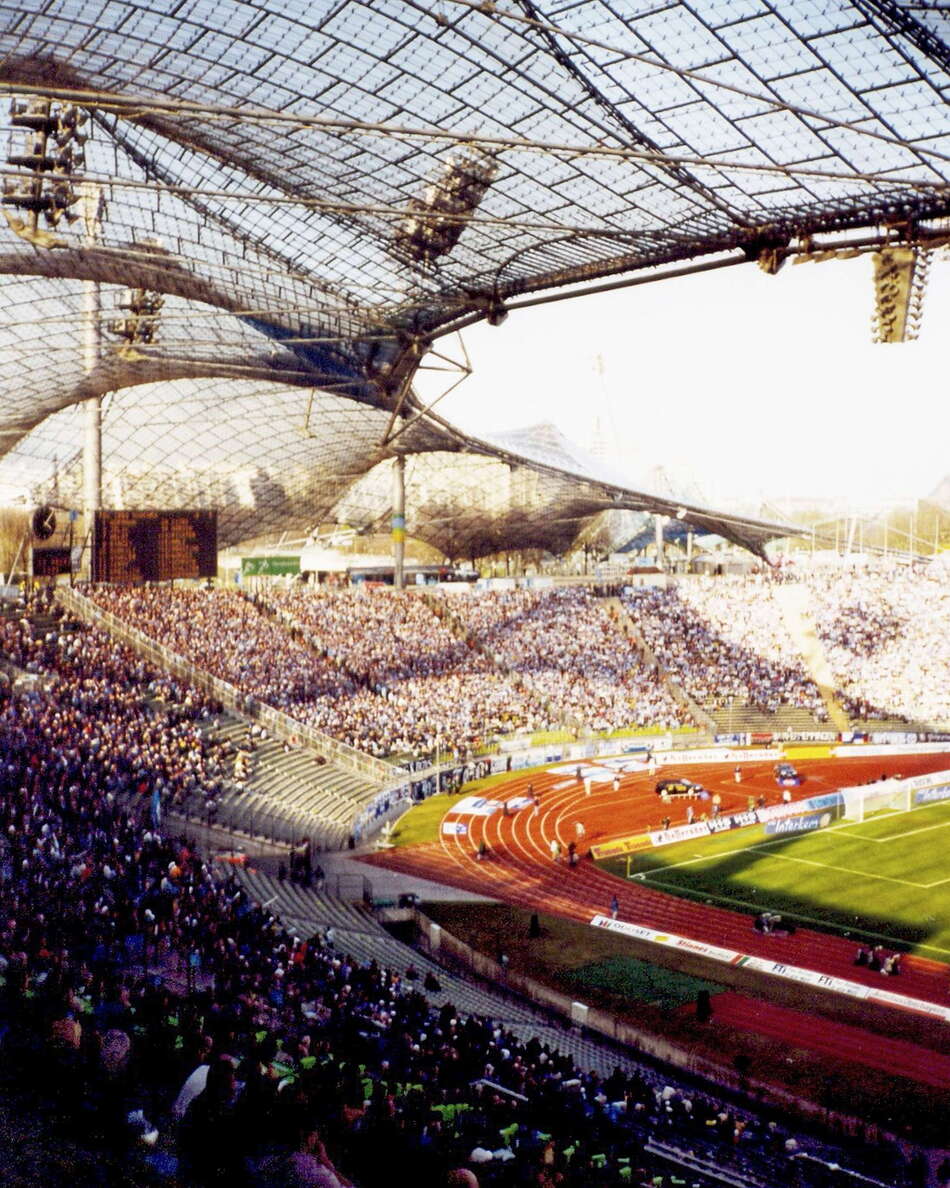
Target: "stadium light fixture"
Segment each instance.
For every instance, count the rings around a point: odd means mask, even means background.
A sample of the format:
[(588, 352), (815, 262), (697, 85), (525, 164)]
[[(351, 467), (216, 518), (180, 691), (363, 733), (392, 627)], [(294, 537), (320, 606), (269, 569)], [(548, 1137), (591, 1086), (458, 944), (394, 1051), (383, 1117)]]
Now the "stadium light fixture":
[(508, 311), (507, 307), (497, 296), (493, 296), (488, 305), (485, 317), (488, 324), (492, 326), (499, 326), (507, 320), (508, 315)]
[(4, 207), (11, 207), (26, 213), (23, 219), (4, 209), (8, 224), (16, 234), (37, 246), (58, 247), (62, 241), (38, 228), (41, 214), (48, 227), (56, 228), (64, 216), (69, 224), (80, 216), (72, 209), (80, 199), (74, 183), (85, 167), (84, 145), (87, 138), (80, 131), (88, 116), (73, 104), (58, 104), (47, 98), (32, 97), (24, 101), (13, 98), (10, 109), (10, 135), (6, 163), (19, 172), (4, 179), (1, 202)]
[(481, 202), (497, 172), (494, 154), (474, 144), (464, 142), (448, 158), (439, 177), (427, 186), (423, 198), (410, 200), (408, 212), (397, 228), (395, 240), (397, 250), (416, 264), (429, 267), (437, 257), (448, 254), (456, 245), (467, 223)]
[(164, 304), (164, 298), (158, 291), (142, 288), (130, 288), (124, 292), (118, 303), (118, 307), (125, 315), (108, 323), (107, 329), (121, 341), (116, 353), (124, 359), (133, 361), (142, 357), (136, 350), (137, 345), (151, 345), (155, 343), (158, 333), (160, 312)]

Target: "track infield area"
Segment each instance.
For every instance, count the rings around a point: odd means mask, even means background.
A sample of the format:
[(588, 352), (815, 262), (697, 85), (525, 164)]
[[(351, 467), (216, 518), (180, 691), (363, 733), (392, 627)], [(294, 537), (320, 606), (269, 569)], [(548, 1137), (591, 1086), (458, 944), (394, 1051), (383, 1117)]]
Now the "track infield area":
[[(770, 762), (755, 762), (751, 751), (736, 783), (733, 763), (668, 764), (651, 773), (622, 759), (586, 765), (562, 764), (509, 776), (475, 796), (435, 797), (408, 813), (396, 830), (420, 841), (374, 860), (432, 877), (511, 902), (588, 920), (619, 897), (622, 918), (642, 924), (660, 894), (741, 915), (743, 933), (759, 911), (777, 911), (800, 927), (848, 935), (851, 940), (908, 950), (934, 962), (950, 963), (950, 801), (921, 806), (910, 812), (875, 814), (862, 823), (843, 821), (810, 833), (767, 836), (761, 824), (668, 845), (650, 846), (596, 863), (587, 856), (591, 847), (661, 829), (666, 818), (674, 829), (710, 807), (709, 801), (657, 797), (657, 780), (685, 776), (720, 796), (723, 816), (743, 811), (763, 797), (769, 807), (783, 800)], [(795, 761), (804, 782), (791, 793), (797, 801), (900, 773), (906, 777), (950, 769), (950, 753), (862, 757), (859, 751), (854, 758), (825, 758)], [(582, 859), (569, 869), (567, 853), (572, 841)]]
[[(950, 975), (950, 865), (945, 862), (950, 831), (950, 807), (931, 805), (909, 813), (872, 817), (860, 825), (845, 823), (798, 838), (765, 836), (760, 825), (674, 845), (646, 849), (601, 865), (589, 858), (589, 847), (659, 829), (667, 816), (674, 827), (685, 823), (691, 802), (696, 813), (709, 802), (662, 801), (655, 791), (657, 779), (686, 776), (720, 795), (723, 815), (741, 812), (762, 796), (770, 806), (783, 799), (770, 762), (756, 762), (750, 751), (737, 784), (732, 763), (668, 764), (653, 772), (626, 758), (583, 765), (563, 764), (516, 774), (472, 796), (436, 797), (419, 807), (428, 824), (414, 844), (367, 856), (364, 860), (490, 896), (515, 905), (589, 923), (607, 912), (616, 897), (619, 920), (881, 986), (946, 1004)], [(950, 769), (950, 754), (860, 756), (798, 760), (796, 765), (805, 782), (792, 795), (802, 800), (899, 773), (905, 777)], [(910, 951), (900, 979), (882, 979), (878, 972), (851, 968), (858, 941)], [(792, 937), (762, 936), (751, 927), (755, 916), (765, 908), (793, 918), (799, 930)], [(412, 809), (392, 834), (414, 828)], [(573, 868), (566, 859), (572, 841), (581, 858)]]
[[(581, 765), (563, 764), (514, 774), (470, 795), (435, 797), (423, 804), (424, 828), (412, 809), (392, 833), (397, 848), (362, 855), (363, 861), (491, 897), (527, 911), (546, 913), (587, 925), (616, 911), (616, 924), (635, 933), (616, 937), (619, 953), (722, 984), (729, 991), (714, 996), (714, 1015), (724, 1026), (732, 1016), (749, 1032), (781, 1029), (786, 1045), (813, 1050), (822, 1060), (836, 1053), (858, 1065), (886, 1064), (888, 1071), (926, 1085), (935, 1077), (935, 1052), (949, 1060), (940, 1084), (950, 1088), (950, 1023), (906, 1005), (908, 1000), (946, 1011), (950, 981), (950, 869), (942, 869), (950, 835), (950, 807), (936, 805), (833, 827), (792, 840), (787, 835), (766, 837), (758, 825), (675, 846), (643, 849), (628, 858), (613, 859), (609, 869), (589, 858), (589, 847), (659, 829), (666, 816), (673, 826), (685, 824), (689, 801), (662, 801), (654, 789), (658, 779), (687, 776), (720, 796), (724, 816), (747, 810), (749, 797), (773, 806), (783, 799), (770, 762), (756, 762), (751, 752), (742, 759), (741, 783), (736, 783), (733, 764), (668, 764), (653, 772), (625, 759)], [(950, 769), (950, 754), (861, 757), (794, 760), (805, 781), (792, 795), (802, 800), (899, 773), (906, 777)], [(889, 978), (853, 961), (859, 941), (907, 951), (900, 978)], [(766, 908), (797, 918), (794, 935), (763, 935), (753, 928), (754, 917)], [(791, 967), (849, 983), (849, 992), (828, 992), (822, 984), (795, 985), (782, 978)], [(724, 963), (701, 956), (702, 947), (712, 945), (746, 957)], [(635, 939), (645, 931), (687, 939), (684, 947)], [(892, 1037), (902, 1055), (882, 1057), (881, 1037)], [(750, 1004), (768, 998), (768, 1029)], [(565, 860), (572, 841), (581, 857), (573, 867)], [(764, 974), (750, 967), (749, 956), (768, 967)]]
[(811, 833), (767, 837), (755, 826), (705, 838), (701, 843), (683, 842), (604, 861), (605, 870), (665, 891), (746, 912), (777, 911), (797, 924), (846, 932), (869, 941), (911, 949), (942, 961), (950, 961), (950, 801), (915, 808), (911, 812), (878, 814), (861, 823), (841, 822)]

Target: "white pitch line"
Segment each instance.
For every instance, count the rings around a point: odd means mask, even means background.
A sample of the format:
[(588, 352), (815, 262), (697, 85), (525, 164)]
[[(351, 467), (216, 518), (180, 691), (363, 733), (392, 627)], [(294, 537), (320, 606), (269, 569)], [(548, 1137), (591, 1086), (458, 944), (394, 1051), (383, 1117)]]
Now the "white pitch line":
[(771, 854), (767, 856), (779, 860), (802, 864), (842, 873), (847, 873), (870, 879), (874, 879), (917, 888), (924, 889), (928, 885), (907, 880), (885, 876), (857, 869), (841, 867), (833, 864), (797, 858), (781, 854)]
[[(827, 863), (790, 857), (786, 855), (767, 853), (766, 857), (809, 865), (821, 868), (899, 884), (923, 889), (941, 884), (924, 884), (839, 866)], [(788, 840), (784, 837), (775, 841), (765, 842), (755, 845), (708, 855), (698, 855), (694, 858), (659, 868), (657, 872), (669, 871), (703, 862), (713, 862), (721, 858), (742, 854), (754, 853)], [(651, 872), (643, 872), (643, 879), (651, 879)]]
[[(673, 870), (703, 862), (715, 862), (722, 858), (749, 853), (755, 853), (773, 846), (786, 843), (789, 839), (786, 834), (773, 840), (765, 840), (728, 850), (719, 850), (705, 854), (696, 852), (694, 858), (686, 859), (676, 863), (665, 863), (656, 870)], [(655, 851), (644, 851), (648, 854)], [(649, 877), (648, 871), (644, 877)]]
[[(722, 858), (743, 854), (753, 854), (788, 841), (787, 836), (770, 841), (766, 841), (753, 845), (725, 851), (719, 851), (713, 854), (696, 854), (694, 858), (657, 868), (655, 872), (646, 871), (641, 873), (640, 878), (657, 883), (653, 875), (705, 862), (714, 862)], [(950, 883), (950, 877), (929, 883), (922, 883), (895, 878), (865, 871), (842, 867), (828, 863), (791, 857), (787, 855), (767, 853), (765, 857), (783, 860), (878, 880), (891, 882), (920, 889), (928, 889)], [(832, 829), (823, 831), (823, 836), (830, 834)]]
[(950, 828), (950, 821), (934, 825), (922, 827), (896, 834), (880, 839), (870, 839), (877, 840), (882, 844), (897, 840), (902, 840), (905, 838), (932, 831)]

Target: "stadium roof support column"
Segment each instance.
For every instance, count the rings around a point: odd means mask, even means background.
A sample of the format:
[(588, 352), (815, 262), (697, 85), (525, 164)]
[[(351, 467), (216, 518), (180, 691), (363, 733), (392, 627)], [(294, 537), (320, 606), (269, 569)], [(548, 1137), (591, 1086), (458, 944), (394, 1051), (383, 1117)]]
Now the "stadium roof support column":
[[(88, 561), (88, 577), (93, 578), (93, 541), (95, 513), (101, 506), (102, 472), (102, 401), (100, 395), (84, 400), (83, 491), (83, 512)], [(83, 290), (84, 318), (83, 368), (86, 376), (91, 376), (98, 365), (100, 343), (99, 336), (100, 295), (98, 282), (85, 281)]]
[(94, 514), (101, 506), (102, 463), (101, 410), (101, 397), (94, 397), (84, 401), (84, 432), (83, 473), (84, 493), (83, 508), (87, 533), (91, 537)]
[[(102, 405), (100, 395), (84, 401), (83, 492), (84, 527), (88, 552), (88, 567), (90, 580), (93, 575), (93, 537), (95, 512), (101, 507), (102, 473)], [(100, 287), (98, 281), (86, 280), (83, 284), (83, 371), (87, 379), (94, 375), (99, 366), (101, 346), (101, 314)], [(85, 228), (85, 243), (94, 246), (101, 238), (100, 214), (102, 198), (100, 188), (87, 184), (83, 196), (83, 216)]]
[(394, 585), (396, 589), (403, 589), (405, 584), (404, 562), (405, 542), (405, 457), (400, 454), (395, 457), (393, 467), (392, 514), (392, 535), (394, 570)]
[(666, 562), (664, 546), (664, 529), (666, 518), (658, 514), (654, 516), (655, 526), (655, 534), (656, 564), (658, 569), (666, 571)]

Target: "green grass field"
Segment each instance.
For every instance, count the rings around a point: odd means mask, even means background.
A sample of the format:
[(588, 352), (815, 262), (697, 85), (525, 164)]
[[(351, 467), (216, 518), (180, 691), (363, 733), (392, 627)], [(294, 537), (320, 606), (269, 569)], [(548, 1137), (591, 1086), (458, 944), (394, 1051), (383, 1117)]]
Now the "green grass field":
[(695, 1002), (699, 990), (704, 989), (714, 995), (723, 989), (719, 985), (634, 958), (617, 955), (586, 964), (562, 974), (562, 982), (575, 996), (579, 995), (586, 1000), (596, 988), (627, 1002), (646, 1003), (665, 1011), (672, 1011)]
[(654, 849), (601, 863), (608, 870), (670, 892), (752, 912), (769, 908), (809, 926), (841, 931), (918, 951), (924, 955), (950, 963), (950, 802), (924, 806), (907, 813), (880, 813), (861, 823), (844, 823), (803, 835), (765, 836), (760, 826)]
[(540, 936), (534, 938), (529, 932), (530, 913), (511, 905), (439, 902), (426, 904), (425, 913), (478, 951), (494, 956), (503, 949), (509, 957), (511, 970), (536, 978), (577, 999), (628, 1018), (635, 1025), (644, 1005), (666, 1014), (693, 1003), (700, 988), (716, 995), (725, 987), (674, 969), (657, 966), (631, 953), (628, 941), (583, 923), (542, 915)]

